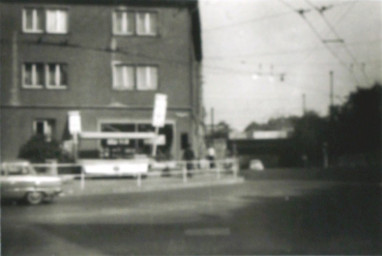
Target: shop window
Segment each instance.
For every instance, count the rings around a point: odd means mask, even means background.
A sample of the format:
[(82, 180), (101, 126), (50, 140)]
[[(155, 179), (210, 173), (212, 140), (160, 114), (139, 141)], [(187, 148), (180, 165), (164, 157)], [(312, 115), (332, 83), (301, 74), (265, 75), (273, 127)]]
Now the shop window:
[[(101, 140), (102, 151), (100, 155), (105, 158), (128, 158), (134, 155), (138, 154), (142, 154), (151, 155), (152, 149), (152, 141), (148, 139), (124, 139), (105, 139)], [(134, 123), (103, 123), (101, 126), (101, 131), (106, 132), (154, 132), (154, 127), (150, 123), (140, 122)], [(171, 148), (173, 140), (173, 126), (170, 124), (166, 124), (165, 126), (159, 129), (159, 134), (163, 136), (163, 140), (158, 146), (157, 151), (157, 155), (163, 157), (170, 157)]]

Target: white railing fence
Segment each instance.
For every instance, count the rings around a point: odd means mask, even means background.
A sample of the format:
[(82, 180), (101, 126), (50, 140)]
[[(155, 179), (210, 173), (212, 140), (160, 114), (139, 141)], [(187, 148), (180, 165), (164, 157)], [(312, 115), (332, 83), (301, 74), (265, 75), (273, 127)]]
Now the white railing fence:
[[(202, 160), (184, 161), (152, 162), (150, 164), (149, 172), (129, 174), (125, 173), (121, 174), (116, 173), (94, 174), (86, 174), (82, 165), (77, 163), (57, 163), (57, 161), (51, 160), (46, 163), (34, 163), (30, 164), (38, 173), (42, 173), (47, 175), (58, 176), (69, 179), (80, 179), (80, 185), (82, 190), (85, 189), (85, 185), (86, 178), (97, 178), (114, 176), (119, 177), (133, 176), (136, 177), (136, 183), (139, 188), (143, 185), (142, 179), (146, 177), (180, 177), (183, 183), (187, 183), (190, 177), (200, 175), (201, 177), (204, 175), (214, 175), (217, 179), (221, 179), (223, 175), (225, 176), (232, 176), (233, 178), (237, 178), (239, 170), (239, 163), (237, 158), (230, 158), (228, 159), (222, 159), (211, 161), (203, 159)], [(25, 166), (25, 163), (6, 163), (7, 166)]]

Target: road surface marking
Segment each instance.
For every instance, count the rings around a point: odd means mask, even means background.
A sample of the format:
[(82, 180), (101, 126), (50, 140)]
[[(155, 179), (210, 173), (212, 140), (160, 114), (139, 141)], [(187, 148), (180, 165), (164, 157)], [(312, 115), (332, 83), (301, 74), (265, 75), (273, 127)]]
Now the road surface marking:
[(184, 232), (186, 236), (226, 236), (230, 235), (230, 229), (228, 228), (196, 228), (194, 229), (186, 229), (185, 232)]

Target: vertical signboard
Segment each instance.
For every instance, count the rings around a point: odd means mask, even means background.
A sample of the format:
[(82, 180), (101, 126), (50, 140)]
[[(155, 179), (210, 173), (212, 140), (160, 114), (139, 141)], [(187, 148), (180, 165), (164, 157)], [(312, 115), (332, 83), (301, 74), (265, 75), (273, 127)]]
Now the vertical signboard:
[[(153, 111), (152, 124), (155, 128), (155, 133), (157, 137), (158, 137), (158, 133), (159, 127), (163, 127), (165, 124), (166, 115), (167, 107), (167, 95), (163, 94), (156, 94), (155, 96), (154, 107)], [(156, 155), (157, 144), (158, 142), (158, 138), (156, 138), (153, 141), (152, 156)]]
[(163, 127), (165, 123), (167, 106), (167, 95), (163, 94), (156, 94), (155, 97), (154, 108), (153, 112), (152, 125), (155, 127)]
[(69, 130), (70, 134), (77, 134), (81, 132), (81, 119), (80, 112), (78, 111), (70, 111), (68, 112), (69, 120)]

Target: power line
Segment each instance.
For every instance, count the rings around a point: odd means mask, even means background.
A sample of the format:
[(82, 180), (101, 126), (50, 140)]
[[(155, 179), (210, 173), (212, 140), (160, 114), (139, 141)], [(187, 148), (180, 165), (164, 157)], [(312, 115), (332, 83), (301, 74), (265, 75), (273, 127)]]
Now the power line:
[[(224, 59), (235, 58), (252, 57), (256, 57), (280, 55), (285, 55), (298, 53), (302, 52), (313, 51), (327, 50), (320, 47), (311, 47), (313, 48), (300, 49), (284, 51), (276, 52), (268, 52), (260, 53), (262, 52), (254, 53), (256, 52), (251, 52), (243, 54), (227, 56), (222, 55), (218, 55), (204, 56), (204, 59)], [(369, 41), (359, 41), (351, 43), (352, 42), (346, 44), (350, 45), (357, 45), (373, 43), (382, 41), (382, 38), (378, 39)]]
[[(354, 78), (356, 80), (357, 84), (359, 84), (359, 80), (358, 79), (355, 75), (353, 71), (349, 69), (342, 59), (326, 44), (325, 44), (323, 39), (320, 34), (315, 28), (309, 20), (304, 15), (306, 11), (303, 9), (298, 9), (300, 10), (295, 10), (300, 16), (307, 24), (312, 31), (315, 35), (320, 41), (328, 50), (332, 55), (334, 57), (338, 60), (340, 64), (344, 66)], [(281, 2), (289, 8), (292, 8), (294, 11), (294, 7), (287, 3), (283, 0), (278, 0)]]
[[(328, 10), (328, 7), (323, 6), (320, 8), (319, 8), (311, 3), (309, 0), (305, 0), (307, 3), (317, 10), (322, 18), (326, 24), (330, 29), (336, 37), (340, 39), (341, 37), (337, 31), (334, 27), (328, 20), (324, 14), (325, 11)], [(342, 40), (341, 42), (341, 46), (343, 46), (345, 50), (358, 67), (360, 64), (356, 57), (354, 55), (349, 49), (347, 46), (346, 42)], [(367, 83), (369, 83), (369, 80), (364, 70), (364, 69), (361, 68), (361, 70), (365, 78)]]
[(229, 27), (231, 27), (246, 24), (262, 21), (266, 20), (271, 19), (277, 18), (288, 14), (292, 14), (294, 12), (289, 11), (288, 12), (284, 12), (276, 14), (260, 17), (254, 19), (246, 20), (241, 22), (225, 25), (210, 28), (206, 28), (202, 31), (204, 32), (208, 32), (223, 29)]

